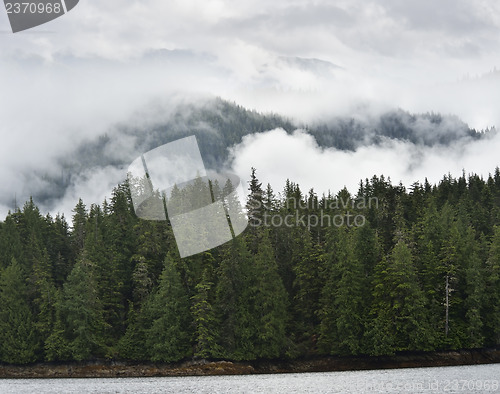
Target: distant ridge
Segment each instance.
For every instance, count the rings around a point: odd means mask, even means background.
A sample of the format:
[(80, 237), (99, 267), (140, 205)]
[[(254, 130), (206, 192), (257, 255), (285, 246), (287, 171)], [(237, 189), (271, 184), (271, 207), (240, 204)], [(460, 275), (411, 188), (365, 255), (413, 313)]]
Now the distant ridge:
[[(148, 109), (152, 119), (146, 119), (142, 122), (121, 123), (114, 126), (105, 134), (80, 144), (71, 152), (62, 154), (58, 160), (59, 170), (55, 176), (40, 171), (29, 176), (43, 180), (42, 185), (50, 185), (31, 192), (36, 201), (49, 206), (63, 196), (66, 190), (73, 180), (85, 171), (108, 167), (126, 168), (137, 155), (182, 137), (193, 135), (197, 137), (203, 159), (208, 168), (219, 169), (228, 161), (228, 147), (241, 143), (244, 136), (278, 128), (282, 128), (289, 133), (300, 128), (313, 136), (321, 147), (353, 151), (362, 146), (379, 144), (389, 140), (407, 141), (416, 145), (430, 146), (447, 145), (461, 141), (477, 140), (497, 131), (493, 130), (479, 131), (472, 129), (457, 117), (431, 113), (421, 114), (411, 114), (400, 109), (393, 110), (376, 117), (371, 116), (341, 117), (333, 117), (328, 121), (303, 124), (292, 121), (278, 114), (258, 112), (218, 98), (192, 103), (181, 103), (169, 108)], [(19, 196), (20, 201), (30, 196)], [(165, 114), (154, 114), (164, 110)]]

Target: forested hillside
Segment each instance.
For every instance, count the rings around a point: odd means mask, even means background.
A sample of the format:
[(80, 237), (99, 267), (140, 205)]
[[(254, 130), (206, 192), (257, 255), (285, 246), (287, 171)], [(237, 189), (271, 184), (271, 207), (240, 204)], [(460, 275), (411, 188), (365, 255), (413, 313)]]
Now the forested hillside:
[(253, 225), (232, 242), (195, 256), (180, 260), (169, 222), (144, 221), (135, 217), (127, 184), (116, 186), (110, 201), (87, 207), (82, 200), (76, 204), (71, 227), (63, 217), (42, 216), (32, 200), (0, 222), (0, 362), (22, 364), (43, 360), (88, 360), (100, 358), (169, 362), (193, 357), (239, 360), (306, 356), (320, 354), (345, 355), (357, 354), (384, 355), (401, 351), (470, 348), (500, 345), (500, 169), (486, 180), (474, 175), (453, 178), (446, 175), (438, 185), (416, 183), (409, 188), (393, 184), (382, 176), (362, 181), (357, 192), (342, 190), (335, 195), (319, 196), (288, 180), (284, 191), (275, 194), (270, 186), (262, 187), (253, 171), (247, 210)]
[[(126, 169), (135, 158), (152, 149), (180, 138), (195, 135), (206, 167), (219, 170), (229, 159), (228, 148), (241, 143), (244, 136), (281, 128), (290, 133), (297, 129), (302, 128), (312, 135), (321, 147), (352, 151), (362, 146), (378, 144), (387, 140), (405, 141), (418, 145), (434, 146), (447, 145), (458, 142), (468, 143), (496, 131), (492, 129), (477, 131), (455, 117), (430, 113), (420, 114), (411, 114), (400, 109), (373, 116), (361, 111), (354, 117), (336, 116), (334, 107), (331, 118), (306, 124), (290, 120), (277, 114), (264, 114), (218, 98), (194, 103), (179, 103), (157, 108), (142, 116), (138, 115), (121, 124), (112, 125), (106, 133), (97, 138), (87, 140), (74, 146), (70, 151), (62, 152), (51, 169), (45, 172), (43, 168), (36, 168), (26, 176), (32, 188), (31, 193), (38, 201), (51, 209), (57, 206), (57, 202), (74, 183), (87, 172), (94, 173), (106, 167)], [(0, 201), (11, 207), (15, 195), (0, 193)]]
[[(65, 161), (66, 165), (98, 166), (128, 164), (139, 154), (180, 138), (192, 135), (196, 135), (205, 164), (212, 168), (220, 168), (228, 158), (227, 148), (240, 143), (244, 136), (280, 128), (290, 132), (296, 129), (302, 128), (312, 135), (321, 147), (331, 147), (343, 150), (353, 150), (361, 146), (379, 143), (385, 138), (411, 142), (415, 144), (431, 146), (440, 144), (447, 145), (462, 139), (477, 139), (490, 129), (479, 131), (471, 128), (455, 116), (430, 113), (418, 114), (411, 114), (400, 109), (385, 112), (376, 116), (361, 112), (356, 117), (336, 116), (333, 108), (331, 118), (307, 124), (291, 120), (277, 114), (261, 113), (218, 98), (194, 104), (190, 103), (177, 104), (171, 108), (158, 108), (157, 113), (168, 112), (164, 116), (149, 114), (155, 121), (136, 120), (130, 123), (118, 124), (111, 128), (108, 133), (95, 140), (80, 145)], [(131, 149), (116, 149), (124, 140), (133, 144)]]

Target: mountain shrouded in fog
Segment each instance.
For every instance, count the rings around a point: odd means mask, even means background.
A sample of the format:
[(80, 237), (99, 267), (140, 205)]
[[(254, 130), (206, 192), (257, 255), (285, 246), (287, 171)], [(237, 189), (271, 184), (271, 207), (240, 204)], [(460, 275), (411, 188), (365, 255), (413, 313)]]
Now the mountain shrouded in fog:
[[(214, 0), (175, 3), (153, 0), (143, 3), (110, 0), (102, 2), (83, 1), (68, 16), (22, 34), (1, 34), (0, 71), (0, 137), (0, 216), (32, 195), (44, 211), (69, 213), (79, 196), (90, 202), (100, 202), (124, 176), (126, 165), (140, 153), (182, 135), (197, 134), (208, 167), (225, 164), (246, 181), (252, 165), (259, 168), (263, 181), (274, 183), (289, 177), (326, 192), (331, 185), (321, 181), (334, 174), (335, 187), (350, 186), (360, 178), (383, 173), (407, 184), (430, 177), (436, 183), (444, 172), (459, 176), (464, 169), (486, 176), (495, 166), (500, 140), (493, 136), (475, 139), (473, 129), (482, 130), (499, 125), (500, 6), (493, 0), (444, 1), (438, 7), (433, 1), (357, 0), (338, 2), (305, 0), (243, 3)], [(9, 31), (8, 14), (1, 14), (0, 31)], [(198, 97), (220, 97), (228, 102), (202, 99)], [(275, 113), (280, 115), (263, 117), (261, 113)], [(167, 98), (176, 95), (183, 98), (176, 100)]]
[[(79, 183), (91, 188), (100, 188), (104, 194), (108, 191), (105, 187), (121, 181), (125, 177), (127, 166), (140, 154), (177, 139), (191, 135), (196, 136), (206, 167), (216, 169), (227, 167), (236, 159), (234, 152), (245, 137), (280, 129), (290, 135), (298, 129), (314, 138), (319, 148), (354, 152), (363, 147), (378, 147), (392, 141), (412, 145), (421, 149), (468, 144), (495, 135), (494, 130), (480, 131), (474, 130), (456, 117), (430, 113), (414, 114), (398, 109), (375, 116), (360, 113), (355, 117), (333, 117), (327, 120), (302, 124), (279, 115), (260, 113), (218, 98), (191, 102), (181, 102), (167, 108), (160, 105), (151, 107), (144, 113), (137, 113), (136, 117), (146, 117), (141, 121), (134, 119), (117, 124), (98, 137), (86, 140), (73, 148), (70, 152), (59, 155), (52, 169), (37, 168), (31, 173), (24, 174), (30, 187), (16, 193), (15, 198), (20, 202), (32, 196), (40, 204), (50, 210), (60, 210), (60, 202), (68, 191), (79, 187)], [(4, 192), (0, 197), (2, 203), (13, 208), (13, 194)], [(374, 174), (353, 174), (357, 179)]]

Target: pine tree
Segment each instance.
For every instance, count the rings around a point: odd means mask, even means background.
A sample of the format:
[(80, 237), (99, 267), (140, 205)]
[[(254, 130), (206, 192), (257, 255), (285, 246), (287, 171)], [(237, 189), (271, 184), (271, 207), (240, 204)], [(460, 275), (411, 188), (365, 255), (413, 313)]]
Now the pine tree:
[(247, 248), (243, 238), (239, 237), (234, 239), (225, 249), (226, 251), (221, 261), (217, 272), (218, 280), (216, 288), (216, 300), (215, 305), (216, 317), (220, 324), (218, 332), (218, 343), (222, 350), (221, 357), (238, 360), (250, 360), (255, 358), (255, 351), (252, 337), (256, 331), (256, 323), (251, 314), (251, 301), (254, 295), (255, 283), (255, 275), (252, 264), (252, 258)]
[(457, 223), (454, 221), (449, 230), (449, 234), (445, 240), (441, 249), (440, 258), (441, 265), (439, 270), (443, 273), (442, 277), (441, 292), (443, 294), (444, 316), (444, 330), (445, 340), (444, 344), (453, 348), (459, 348), (463, 346), (462, 342), (466, 336), (464, 319), (461, 313), (463, 305), (463, 295), (460, 291), (463, 265), (461, 251), (463, 240)]
[(444, 235), (439, 213), (437, 210), (434, 199), (431, 198), (420, 219), (414, 226), (414, 236), (416, 240), (416, 248), (415, 261), (422, 283), (422, 289), (427, 300), (427, 308), (429, 315), (433, 317), (430, 321), (430, 335), (433, 339), (433, 347), (438, 347), (445, 342), (445, 315), (443, 306), (445, 306), (445, 288), (443, 285), (446, 276), (444, 267), (441, 263), (440, 259)]
[(486, 264), (485, 293), (486, 294), (484, 318), (487, 343), (494, 346), (500, 344), (500, 226), (495, 226), (489, 249), (489, 256)]
[[(93, 264), (83, 256), (75, 265), (70, 274), (67, 281), (64, 285), (62, 296), (58, 305), (59, 323), (56, 321), (56, 328), (45, 344), (51, 359), (55, 352), (58, 356), (62, 356), (68, 351), (72, 359), (80, 361), (106, 355), (107, 351), (104, 341), (104, 332), (107, 327), (103, 314), (103, 309), (98, 297)], [(59, 344), (64, 344), (64, 349), (58, 354), (53, 350)]]
[(250, 300), (253, 304), (253, 312), (256, 322), (255, 355), (260, 358), (276, 358), (283, 354), (286, 342), (286, 335), (285, 330), (288, 316), (287, 315), (288, 297), (280, 276), (279, 276), (273, 250), (266, 231), (259, 242), (259, 248), (258, 253), (255, 258), (255, 264), (256, 286), (254, 299)]
[(34, 312), (36, 319), (35, 325), (37, 334), (37, 339), (39, 342), (36, 351), (42, 351), (44, 343), (51, 333), (53, 329), (56, 317), (56, 309), (55, 304), (57, 291), (52, 276), (48, 254), (44, 248), (38, 251), (34, 257), (31, 273), (28, 278), (30, 299), (33, 306)]
[(193, 317), (195, 328), (195, 339), (196, 345), (194, 356), (202, 358), (211, 358), (218, 357), (221, 353), (221, 349), (217, 342), (218, 336), (218, 323), (213, 305), (215, 300), (214, 289), (214, 284), (212, 280), (211, 270), (207, 267), (203, 273), (201, 280), (195, 287), (196, 293), (192, 298), (193, 304), (191, 308), (191, 312)]
[(159, 286), (156, 293), (152, 295), (151, 300), (148, 306), (148, 313), (152, 322), (151, 326), (147, 331), (146, 344), (149, 350), (151, 359), (153, 361), (171, 362), (180, 360), (191, 355), (191, 323), (190, 308), (188, 296), (181, 282), (181, 278), (177, 270), (175, 261), (173, 256), (169, 252), (165, 260), (165, 267), (161, 276)]
[[(132, 293), (132, 275), (134, 268), (130, 262), (130, 258), (133, 254), (136, 247), (137, 240), (133, 231), (137, 220), (133, 212), (133, 206), (127, 180), (114, 188), (109, 209), (109, 214), (104, 214), (101, 225), (96, 226), (102, 234), (102, 241), (101, 248), (103, 248), (102, 258), (99, 262), (99, 269), (98, 280), (101, 288), (107, 290), (100, 293), (107, 323), (115, 329), (115, 334), (111, 339), (115, 342), (124, 330), (122, 323), (125, 317), (125, 309), (127, 305), (126, 296)], [(96, 211), (95, 216), (99, 222), (100, 213)], [(89, 224), (93, 224), (94, 218), (89, 218)]]
[(481, 261), (480, 250), (480, 246), (475, 239), (475, 231), (469, 226), (466, 231), (463, 247), (464, 259), (466, 264), (465, 269), (465, 279), (466, 285), (464, 306), (465, 310), (465, 318), (467, 326), (467, 331), (468, 337), (465, 342), (467, 347), (472, 348), (478, 348), (484, 346), (483, 323), (482, 311), (485, 297), (484, 288), (484, 276), (483, 265)]
[(373, 229), (372, 225), (366, 221), (365, 225), (353, 229), (354, 231), (353, 235), (355, 244), (354, 247), (356, 256), (363, 268), (365, 278), (369, 279), (373, 276), (373, 271), (376, 265), (381, 259), (381, 248), (376, 230)]
[[(146, 264), (148, 275), (154, 283), (159, 277), (164, 267), (164, 262), (167, 250), (174, 250), (176, 246), (171, 227), (165, 222), (158, 222), (154, 221), (140, 220), (134, 226), (134, 232), (137, 242), (134, 252), (130, 259), (130, 263), (134, 268), (133, 279), (138, 264)], [(134, 279), (134, 290), (138, 283)]]
[(341, 227), (334, 232), (335, 236), (334, 247), (330, 257), (328, 278), (323, 291), (322, 298), (321, 320), (319, 346), (321, 350), (329, 354), (339, 354), (343, 355), (359, 353), (362, 347), (361, 341), (364, 335), (365, 317), (367, 313), (364, 292), (368, 284), (361, 264), (355, 253), (353, 234), (345, 227)]
[(45, 354), (45, 359), (48, 361), (65, 361), (74, 359), (71, 351), (68, 337), (70, 336), (66, 334), (66, 320), (64, 315), (63, 317), (62, 300), (62, 290), (56, 290), (54, 305), (55, 309), (55, 319), (51, 334), (46, 339), (44, 344)]
[(256, 169), (252, 167), (251, 178), (249, 184), (249, 193), (246, 206), (249, 225), (245, 233), (249, 250), (254, 254), (257, 252), (258, 234), (263, 222), (265, 206), (264, 205), (264, 194), (261, 183), (256, 176)]
[(128, 325), (124, 335), (119, 339), (117, 346), (117, 350), (120, 357), (130, 360), (149, 360), (149, 352), (145, 345), (147, 338), (147, 331), (151, 324), (149, 314), (145, 307), (141, 308), (134, 306), (134, 302), (130, 302), (129, 305), (126, 324)]
[(366, 334), (366, 339), (369, 344), (369, 355), (382, 355), (393, 354), (396, 350), (396, 337), (393, 312), (391, 308), (392, 301), (386, 291), (385, 281), (389, 271), (389, 266), (388, 259), (385, 255), (376, 266), (374, 271), (372, 289), (373, 287), (373, 299), (370, 310), (370, 319)]
[(295, 344), (299, 347), (299, 354), (303, 354), (314, 349), (317, 331), (317, 326), (319, 325), (318, 312), (320, 305), (321, 292), (324, 286), (324, 252), (321, 245), (313, 245), (309, 231), (304, 231), (304, 240), (298, 261), (293, 267), (293, 271), (295, 276), (294, 283), (294, 296), (292, 304), (292, 319), (294, 339)]
[(138, 260), (135, 267), (133, 275), (133, 300), (129, 300), (126, 324), (126, 330), (124, 334), (118, 341), (117, 348), (119, 356), (131, 360), (147, 360), (149, 356), (147, 350), (144, 345), (146, 341), (147, 331), (151, 324), (147, 309), (147, 301), (151, 294), (153, 286), (153, 282), (149, 268), (143, 256), (134, 255), (131, 260)]
[(72, 218), (73, 227), (72, 229), (71, 236), (73, 251), (73, 256), (78, 256), (83, 249), (86, 236), (86, 228), (87, 214), (86, 207), (81, 198), (78, 202), (73, 210), (74, 214)]
[(243, 232), (248, 226), (248, 221), (244, 210), (244, 206), (241, 204), (240, 197), (235, 193), (237, 190), (233, 184), (230, 179), (227, 179), (222, 190), (222, 194), (219, 199), (222, 199), (227, 216), (230, 223), (231, 228), (231, 232), (233, 236), (237, 236)]
[(367, 334), (373, 342), (372, 354), (390, 354), (396, 351), (411, 350), (428, 350), (430, 346), (428, 315), (425, 308), (425, 298), (419, 284), (412, 254), (410, 249), (404, 241), (400, 240), (393, 249), (389, 258), (383, 260), (376, 268), (374, 284), (374, 304), (371, 312), (375, 317), (372, 323), (371, 331)]
[(14, 258), (11, 263), (0, 276), (0, 331), (2, 334), (2, 339), (0, 343), (0, 360), (6, 363), (20, 364), (24, 364), (35, 361), (37, 343), (34, 320), (27, 301), (27, 288), (22, 269)]
[(8, 215), (0, 228), (0, 269), (5, 268), (10, 265), (12, 259), (15, 259), (22, 262), (24, 253), (20, 233), (16, 221), (20, 214), (11, 214), (10, 211)]
[(52, 268), (52, 276), (56, 286), (61, 287), (72, 269), (71, 262), (75, 261), (75, 257), (72, 253), (71, 247), (69, 226), (65, 219), (64, 215), (56, 215), (55, 219), (51, 220), (47, 217), (48, 224), (47, 245), (47, 250)]
[(85, 238), (83, 252), (88, 260), (92, 261), (98, 295), (103, 311), (103, 315), (106, 322), (105, 342), (109, 347), (113, 346), (124, 331), (123, 323), (125, 311), (124, 288), (126, 279), (123, 274), (124, 268), (121, 267), (121, 262), (115, 244), (117, 241), (111, 242), (110, 240), (113, 230), (110, 218), (106, 216), (98, 205), (93, 204), (90, 208), (88, 215), (85, 231)]

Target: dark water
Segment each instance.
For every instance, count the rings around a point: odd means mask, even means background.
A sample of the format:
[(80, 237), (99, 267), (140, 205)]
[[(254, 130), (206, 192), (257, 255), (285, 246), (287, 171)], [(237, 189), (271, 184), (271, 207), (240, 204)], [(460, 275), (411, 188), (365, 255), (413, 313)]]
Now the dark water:
[(454, 393), (485, 393), (500, 392), (500, 364), (488, 364), (490, 365), (382, 370), (317, 373), (228, 376), (143, 378), (79, 379), (8, 379), (0, 380), (0, 393), (33, 393), (37, 394), (54, 393), (214, 393), (433, 393), (437, 392)]

